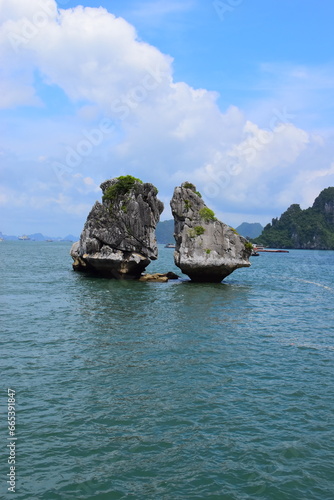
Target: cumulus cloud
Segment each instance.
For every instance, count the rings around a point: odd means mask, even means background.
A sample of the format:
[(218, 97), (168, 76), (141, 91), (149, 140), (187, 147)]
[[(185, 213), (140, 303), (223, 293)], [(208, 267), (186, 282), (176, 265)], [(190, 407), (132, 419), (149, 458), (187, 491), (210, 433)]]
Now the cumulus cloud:
[[(43, 206), (80, 218), (97, 196), (99, 183), (105, 178), (126, 173), (131, 173), (155, 183), (164, 199), (170, 198), (174, 185), (187, 179), (196, 182), (209, 203), (219, 211), (259, 214), (262, 208), (266, 217), (272, 208), (279, 210), (286, 202), (298, 202), (296, 196), (304, 185), (313, 183), (316, 169), (324, 173), (315, 177), (320, 188), (333, 178), (328, 162), (329, 152), (327, 143), (299, 126), (282, 110), (273, 110), (267, 127), (260, 126), (240, 109), (232, 106), (222, 112), (217, 103), (218, 95), (205, 89), (195, 89), (186, 83), (173, 81), (173, 59), (138, 38), (135, 28), (124, 19), (118, 18), (103, 8), (58, 9), (54, 0), (0, 0), (1, 13), (0, 44), (1, 79), (0, 106), (7, 109), (19, 109), (24, 105), (41, 110), (15, 119), (11, 127), (20, 141), (15, 142), (14, 134), (4, 133), (3, 142), (18, 155), (6, 163), (8, 189), (13, 189), (11, 169), (21, 171), (26, 196), (31, 196), (31, 207), (37, 209), (39, 195)], [(52, 108), (53, 117), (43, 115), (43, 106), (47, 111), (55, 94), (63, 107), (58, 113)], [(313, 159), (321, 157), (320, 163), (311, 165), (308, 156)], [(304, 198), (311, 197), (313, 191), (304, 189)], [(300, 71), (295, 78), (304, 79)]]

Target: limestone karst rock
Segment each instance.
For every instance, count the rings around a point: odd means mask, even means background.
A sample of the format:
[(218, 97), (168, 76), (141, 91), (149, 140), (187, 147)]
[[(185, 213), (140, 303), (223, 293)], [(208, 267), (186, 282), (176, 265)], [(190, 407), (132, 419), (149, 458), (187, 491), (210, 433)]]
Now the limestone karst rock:
[(155, 232), (156, 225), (163, 210), (163, 203), (157, 199), (157, 190), (151, 183), (145, 183), (131, 176), (123, 176), (103, 182), (100, 187), (103, 193), (102, 203), (96, 202), (88, 216), (81, 235), (79, 242), (74, 243), (71, 249), (71, 255), (74, 261), (73, 266), (75, 270), (95, 272), (106, 277), (121, 279), (137, 279), (151, 261), (156, 259), (158, 253)]
[(175, 188), (171, 204), (175, 227), (174, 235), (176, 243), (174, 255), (175, 264), (194, 281), (207, 282), (219, 282), (238, 268), (250, 266), (249, 258), (252, 246), (232, 228), (216, 219), (213, 212), (204, 203), (193, 184), (186, 182)]
[(261, 235), (255, 239), (255, 243), (259, 245), (265, 245), (270, 247), (320, 250), (334, 250), (334, 186), (322, 190), (315, 200), (312, 206), (305, 209), (301, 209), (300, 205), (295, 203), (291, 205), (280, 217), (273, 218), (271, 223), (266, 225)]
[(140, 277), (139, 281), (146, 282), (168, 282), (171, 278), (172, 280), (176, 280), (180, 277), (179, 276), (172, 272), (166, 272), (168, 273), (163, 273), (145, 274)]

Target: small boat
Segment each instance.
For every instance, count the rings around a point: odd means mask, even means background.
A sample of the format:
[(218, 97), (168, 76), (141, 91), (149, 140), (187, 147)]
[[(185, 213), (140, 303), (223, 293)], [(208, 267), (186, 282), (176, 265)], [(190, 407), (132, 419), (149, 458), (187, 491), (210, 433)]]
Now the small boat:
[(18, 237), (19, 240), (23, 240), (25, 241), (30, 240), (30, 237), (26, 235), (23, 235)]
[(276, 249), (266, 249), (262, 247), (254, 247), (254, 251), (258, 253), (258, 252), (275, 253), (289, 253), (289, 251), (288, 250)]
[(165, 248), (175, 248), (175, 244), (171, 243), (167, 243), (165, 246)]

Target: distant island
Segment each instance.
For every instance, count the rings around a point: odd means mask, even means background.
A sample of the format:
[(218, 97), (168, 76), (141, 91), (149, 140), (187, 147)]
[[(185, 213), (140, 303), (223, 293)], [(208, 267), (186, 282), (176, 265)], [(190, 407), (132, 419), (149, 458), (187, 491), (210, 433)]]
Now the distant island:
[(169, 219), (171, 220), (167, 220), (158, 222), (156, 229), (156, 237), (158, 244), (165, 244), (174, 243), (174, 219)]
[(64, 241), (73, 242), (78, 240), (79, 238), (76, 236), (70, 234), (64, 237), (57, 236), (57, 237), (50, 236), (46, 236), (41, 233), (27, 234), (16, 236), (18, 235), (5, 235), (0, 232), (0, 240), (14, 241), (18, 240), (23, 241), (44, 241), (48, 242), (57, 241)]
[[(162, 221), (157, 224), (156, 231), (156, 237), (158, 243), (163, 244), (174, 243), (174, 220), (172, 219), (170, 220)], [(263, 227), (260, 223), (250, 223), (244, 222), (236, 228), (237, 233), (242, 236), (248, 239), (256, 238), (258, 236), (262, 233)]]
[(250, 223), (244, 222), (236, 228), (236, 231), (242, 236), (248, 239), (256, 238), (261, 234), (263, 230), (263, 226), (259, 223)]
[[(71, 234), (64, 237), (56, 236), (58, 237), (50, 236), (46, 236), (41, 233), (37, 233), (24, 235), (3, 235), (0, 231), (0, 239), (11, 241), (22, 240), (29, 241), (65, 241), (74, 242), (79, 240), (79, 236), (75, 236)], [(156, 231), (157, 244), (165, 244), (174, 243), (174, 219), (161, 221), (157, 224)], [(255, 238), (260, 235), (263, 229), (262, 225), (258, 223), (250, 223), (244, 222), (235, 229), (241, 235), (248, 239)]]
[(325, 250), (334, 250), (334, 187), (328, 187), (321, 192), (314, 202), (312, 207), (302, 210), (299, 204), (293, 204), (278, 218), (272, 219), (272, 222), (266, 225), (261, 235), (252, 241), (256, 244), (278, 248), (310, 249)]

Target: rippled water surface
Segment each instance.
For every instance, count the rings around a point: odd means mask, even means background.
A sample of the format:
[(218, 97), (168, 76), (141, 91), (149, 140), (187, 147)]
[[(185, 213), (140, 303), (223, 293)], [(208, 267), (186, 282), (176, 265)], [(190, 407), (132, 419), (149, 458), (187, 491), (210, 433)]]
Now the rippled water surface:
[[(71, 270), (70, 245), (66, 243), (12, 242), (1, 242), (1, 414), (0, 431), (2, 447), (0, 497), (22, 500), (85, 499), (207, 499), (334, 500), (333, 466), (334, 352), (334, 252), (291, 251), (287, 254), (264, 254), (252, 258), (252, 268), (238, 270), (220, 284), (192, 284), (185, 279), (164, 284), (114, 281), (83, 276)], [(6, 475), (8, 471), (7, 388), (15, 389), (17, 402), (16, 494), (7, 492)], [(163, 271), (174, 270), (173, 251), (160, 246), (159, 260), (148, 269)]]

